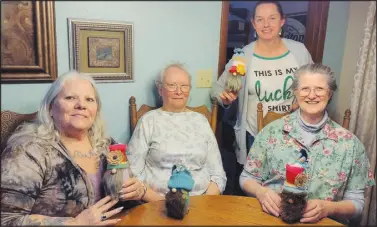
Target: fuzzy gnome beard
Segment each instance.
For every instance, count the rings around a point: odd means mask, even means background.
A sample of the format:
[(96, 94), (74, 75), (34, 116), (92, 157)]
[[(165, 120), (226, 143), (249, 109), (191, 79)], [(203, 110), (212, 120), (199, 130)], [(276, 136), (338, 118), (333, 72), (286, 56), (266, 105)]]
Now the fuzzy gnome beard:
[(238, 93), (242, 86), (242, 77), (245, 76), (246, 70), (246, 58), (244, 57), (244, 53), (242, 49), (236, 48), (234, 51), (235, 53), (232, 58), (231, 62), (231, 66), (228, 71), (228, 75), (227, 79), (226, 88), (228, 91)]
[(194, 185), (194, 181), (192, 178), (191, 173), (187, 170), (185, 166), (181, 165), (174, 165), (172, 169), (172, 174), (168, 182), (169, 192), (165, 196), (165, 205), (167, 212), (167, 216), (177, 219), (183, 219), (188, 212), (189, 198), (189, 193), (192, 189)]
[(307, 181), (307, 177), (306, 173), (307, 167), (307, 154), (305, 150), (300, 150), (300, 156), (295, 164), (286, 164), (286, 180), (284, 183), (283, 190), (280, 194), (281, 200), (281, 214), (280, 216), (283, 221), (290, 224), (298, 222), (302, 217), (307, 204), (307, 193), (305, 189), (305, 185)]
[(133, 176), (132, 172), (129, 166), (129, 163), (126, 154), (127, 145), (123, 144), (115, 144), (109, 146), (110, 150), (107, 156), (107, 168), (105, 172), (103, 177), (104, 189), (106, 195), (110, 195), (113, 199), (117, 199), (119, 196), (119, 192), (122, 188), (122, 186), (125, 181)]

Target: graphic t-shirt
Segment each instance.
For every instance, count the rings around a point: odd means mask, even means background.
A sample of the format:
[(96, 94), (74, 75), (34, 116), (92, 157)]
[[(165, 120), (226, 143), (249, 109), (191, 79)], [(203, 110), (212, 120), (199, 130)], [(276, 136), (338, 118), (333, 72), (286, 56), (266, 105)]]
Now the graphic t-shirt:
[(251, 135), (255, 136), (258, 132), (257, 127), (257, 105), (260, 101), (263, 105), (263, 115), (265, 116), (269, 110), (278, 113), (288, 112), (290, 110), (294, 95), (291, 89), (294, 71), (298, 68), (298, 64), (295, 60), (292, 54), (289, 51), (281, 56), (270, 58), (260, 56), (254, 53), (252, 57), (252, 63), (248, 70), (248, 97), (247, 124), (246, 129)]

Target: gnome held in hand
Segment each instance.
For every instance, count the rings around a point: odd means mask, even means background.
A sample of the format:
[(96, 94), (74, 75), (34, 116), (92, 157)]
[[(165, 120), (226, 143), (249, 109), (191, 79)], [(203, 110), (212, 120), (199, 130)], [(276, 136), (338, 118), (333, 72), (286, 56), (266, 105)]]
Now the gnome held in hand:
[(125, 181), (133, 176), (126, 154), (127, 144), (114, 144), (109, 146), (109, 152), (107, 155), (107, 168), (105, 173), (103, 177), (104, 189), (106, 195), (110, 195), (113, 199), (117, 199), (119, 196), (119, 192), (122, 188), (122, 186)]
[(181, 165), (174, 165), (172, 169), (172, 174), (168, 182), (168, 186), (169, 190), (165, 197), (165, 204), (167, 211), (167, 216), (178, 219), (183, 219), (188, 212), (189, 198), (189, 192), (193, 189), (194, 181), (190, 173), (185, 166)]
[(282, 193), (280, 194), (281, 200), (281, 219), (285, 222), (291, 224), (299, 221), (302, 217), (307, 204), (307, 196), (308, 194), (306, 189), (308, 164), (307, 161), (307, 155), (306, 151), (302, 149), (299, 156), (297, 160), (294, 164), (286, 164), (286, 180), (285, 180)]
[(231, 92), (238, 93), (242, 86), (242, 77), (245, 76), (246, 70), (246, 58), (245, 58), (243, 50), (239, 48), (234, 49), (234, 54), (231, 60), (231, 66), (228, 71), (227, 83), (226, 84), (226, 89)]

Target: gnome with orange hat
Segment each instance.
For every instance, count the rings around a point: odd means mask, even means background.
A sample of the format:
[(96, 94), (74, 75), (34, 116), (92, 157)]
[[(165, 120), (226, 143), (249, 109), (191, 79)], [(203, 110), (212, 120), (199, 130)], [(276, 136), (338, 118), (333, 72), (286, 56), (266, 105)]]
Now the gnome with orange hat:
[(246, 72), (246, 58), (245, 58), (243, 50), (239, 48), (234, 49), (234, 54), (231, 60), (231, 66), (228, 71), (227, 83), (226, 84), (226, 89), (231, 92), (238, 93), (242, 86), (242, 77), (245, 76)]
[(292, 164), (286, 164), (286, 179), (284, 183), (283, 190), (280, 194), (281, 200), (281, 214), (280, 216), (283, 221), (290, 224), (297, 222), (302, 218), (307, 202), (307, 192), (306, 188), (307, 178), (307, 171), (308, 167), (307, 160), (307, 155), (306, 151), (302, 149), (298, 158), (296, 162)]
[(109, 146), (109, 152), (106, 157), (107, 157), (107, 168), (105, 172), (103, 177), (104, 189), (106, 195), (110, 195), (113, 199), (117, 199), (119, 196), (119, 192), (122, 188), (122, 185), (125, 181), (133, 176), (126, 154), (127, 144), (114, 144)]

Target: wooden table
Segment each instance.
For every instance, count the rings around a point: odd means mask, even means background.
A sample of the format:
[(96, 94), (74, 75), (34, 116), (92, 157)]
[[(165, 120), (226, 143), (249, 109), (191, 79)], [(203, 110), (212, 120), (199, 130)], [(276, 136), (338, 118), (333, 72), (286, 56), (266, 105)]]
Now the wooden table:
[[(255, 225), (260, 226), (264, 225), (283, 226), (289, 226), (280, 219), (263, 212), (257, 199), (249, 197), (233, 196), (224, 195), (216, 196), (203, 195), (201, 196), (194, 196), (190, 197), (189, 212), (184, 218), (183, 220), (176, 220), (166, 216), (164, 201), (153, 202), (144, 204), (123, 212), (119, 215), (122, 220), (116, 226), (124, 226), (129, 225), (133, 226), (142, 225), (172, 225), (176, 226), (183, 225), (226, 225), (230, 226), (239, 225)], [(345, 226), (328, 218), (326, 218), (315, 224), (305, 224), (299, 223), (294, 225), (311, 226)]]

